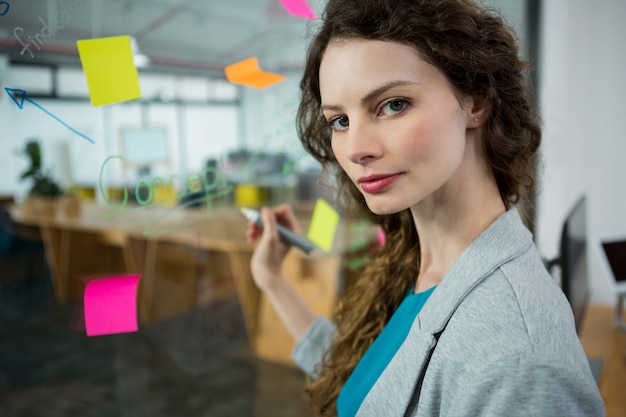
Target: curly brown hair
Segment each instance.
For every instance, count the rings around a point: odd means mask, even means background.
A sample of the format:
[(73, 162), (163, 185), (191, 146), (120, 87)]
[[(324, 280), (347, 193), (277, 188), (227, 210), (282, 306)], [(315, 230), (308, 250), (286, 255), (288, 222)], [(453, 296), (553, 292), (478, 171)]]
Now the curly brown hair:
[(362, 216), (381, 226), (387, 238), (384, 246), (373, 257), (358, 280), (342, 296), (335, 311), (337, 336), (317, 371), (319, 378), (308, 381), (307, 394), (315, 412), (322, 416), (335, 416), (337, 398), (341, 388), (365, 352), (377, 337), (417, 278), (419, 269), (420, 251), (416, 229), (409, 209), (395, 214), (376, 216), (369, 210), (363, 196), (337, 162), (330, 144), (331, 131), (322, 115), (319, 82), (319, 68), (328, 43), (338, 39), (365, 39), (397, 42), (413, 47), (422, 58), (442, 71), (459, 97), (471, 97), (489, 108), (488, 118), (481, 130), (483, 153), (496, 181), (501, 197), (507, 207), (531, 196), (535, 185), (534, 169), (537, 150), (542, 139), (535, 102), (526, 81), (528, 66), (518, 55), (518, 45), (515, 33), (495, 11), (480, 7), (469, 0), (329, 0), (323, 15), (321, 27), (309, 47), (303, 78), (300, 85), (301, 97), (297, 118), (298, 133), (305, 149), (323, 165), (324, 179), (333, 174), (338, 185), (337, 202), (348, 214)]

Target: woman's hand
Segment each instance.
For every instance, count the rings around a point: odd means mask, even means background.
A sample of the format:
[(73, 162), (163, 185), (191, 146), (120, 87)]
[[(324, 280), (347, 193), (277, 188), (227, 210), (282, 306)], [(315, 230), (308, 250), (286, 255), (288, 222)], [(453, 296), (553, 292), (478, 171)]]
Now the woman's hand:
[(281, 278), (281, 266), (290, 246), (281, 239), (276, 228), (277, 223), (297, 234), (301, 235), (301, 230), (293, 211), (288, 204), (284, 204), (271, 209), (263, 207), (260, 212), (263, 228), (251, 222), (249, 222), (246, 234), (247, 241), (251, 243), (260, 238), (259, 243), (254, 252), (251, 261), (251, 271), (256, 285), (262, 290), (272, 285), (274, 281)]
[(251, 269), (254, 281), (267, 298), (292, 337), (297, 342), (305, 335), (307, 330), (316, 319), (316, 315), (295, 289), (283, 276), (281, 272), (282, 263), (289, 249), (289, 245), (282, 241), (275, 225), (280, 224), (293, 233), (301, 235), (301, 231), (290, 205), (284, 204), (271, 209), (263, 208), (260, 213), (263, 228), (249, 222), (246, 234), (248, 242), (259, 241), (251, 260)]

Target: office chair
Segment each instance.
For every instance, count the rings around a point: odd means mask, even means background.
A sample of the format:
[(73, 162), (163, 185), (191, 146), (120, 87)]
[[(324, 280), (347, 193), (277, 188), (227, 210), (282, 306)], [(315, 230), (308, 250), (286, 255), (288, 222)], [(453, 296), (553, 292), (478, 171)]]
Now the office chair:
[[(21, 298), (18, 294), (22, 285), (25, 293), (29, 294), (32, 298), (34, 280), (40, 278), (44, 275), (45, 267), (45, 260), (43, 243), (39, 241), (21, 238), (14, 233), (14, 225), (7, 210), (4, 208), (0, 207), (0, 293), (3, 297), (9, 297), (10, 302), (15, 302), (17, 298)], [(13, 290), (8, 292), (8, 287)], [(24, 303), (29, 299), (24, 298)]]

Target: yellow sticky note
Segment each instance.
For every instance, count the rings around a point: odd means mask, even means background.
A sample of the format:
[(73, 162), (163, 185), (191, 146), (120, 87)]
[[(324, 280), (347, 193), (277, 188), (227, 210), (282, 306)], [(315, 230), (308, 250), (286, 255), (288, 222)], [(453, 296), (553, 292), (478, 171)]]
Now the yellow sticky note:
[(76, 41), (81, 62), (88, 84), (92, 106), (98, 106), (126, 101), (140, 98), (141, 96), (136, 66), (133, 61), (133, 55), (129, 36), (110, 37)]
[(286, 77), (278, 74), (267, 72), (260, 68), (257, 57), (252, 57), (228, 66), (225, 69), (225, 77), (232, 83), (253, 87), (261, 89), (280, 82), (284, 81)]
[(339, 213), (334, 210), (327, 202), (322, 199), (318, 199), (316, 203), (307, 235), (307, 238), (323, 250), (329, 252), (332, 248), (340, 217)]

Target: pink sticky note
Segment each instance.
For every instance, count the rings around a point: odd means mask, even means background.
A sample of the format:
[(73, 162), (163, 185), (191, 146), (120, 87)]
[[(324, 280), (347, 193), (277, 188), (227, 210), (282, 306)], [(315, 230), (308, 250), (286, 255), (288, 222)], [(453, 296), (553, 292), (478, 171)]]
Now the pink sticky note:
[(378, 241), (381, 247), (384, 245), (385, 241), (385, 235), (382, 229), (383, 228), (378, 227)]
[(312, 9), (309, 5), (306, 0), (280, 0), (280, 2), (286, 11), (291, 14), (305, 19), (313, 20), (317, 18), (317, 17)]
[(129, 275), (104, 278), (91, 281), (86, 285), (84, 295), (84, 312), (86, 332), (87, 336), (92, 336), (132, 332), (138, 331), (137, 314), (137, 289), (141, 275)]

